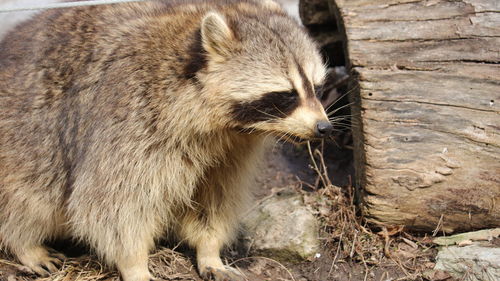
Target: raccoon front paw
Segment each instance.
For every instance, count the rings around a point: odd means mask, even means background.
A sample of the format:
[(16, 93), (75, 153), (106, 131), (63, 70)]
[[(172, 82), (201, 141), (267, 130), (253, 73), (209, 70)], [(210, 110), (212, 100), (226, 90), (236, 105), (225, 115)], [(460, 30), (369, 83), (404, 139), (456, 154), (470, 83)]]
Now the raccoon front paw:
[(61, 267), (66, 257), (58, 252), (50, 251), (44, 247), (40, 246), (36, 246), (31, 248), (22, 250), (21, 252), (16, 255), (19, 261), (24, 265), (23, 270), (31, 274), (36, 274), (40, 276), (45, 277), (49, 276), (50, 274), (59, 271), (58, 267)]
[(147, 266), (129, 266), (131, 267), (118, 266), (121, 276), (123, 281), (156, 281), (159, 279), (154, 278), (150, 272), (148, 270)]
[(225, 266), (222, 268), (217, 268), (209, 267), (209, 266), (202, 269), (200, 269), (200, 274), (203, 279), (207, 281), (244, 281), (248, 280), (244, 277), (244, 275), (234, 268), (233, 268), (229, 266)]

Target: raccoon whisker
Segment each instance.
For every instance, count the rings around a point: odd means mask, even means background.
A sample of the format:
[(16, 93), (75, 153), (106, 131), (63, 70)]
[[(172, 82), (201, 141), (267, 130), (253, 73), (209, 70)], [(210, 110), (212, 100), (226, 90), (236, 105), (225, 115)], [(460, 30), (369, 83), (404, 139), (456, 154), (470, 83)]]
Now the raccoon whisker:
[(330, 119), (329, 117), (329, 121), (333, 124), (337, 123), (338, 124), (350, 124), (351, 119), (349, 118), (332, 118)]
[(329, 120), (333, 121), (338, 120), (345, 120), (349, 118), (351, 116), (345, 115), (340, 115), (342, 116), (337, 116), (329, 117)]
[(337, 128), (333, 129), (333, 132), (343, 132), (347, 130), (350, 130), (351, 128), (352, 127), (348, 127), (334, 126)]
[(355, 103), (353, 102), (351, 102), (349, 103), (337, 108), (331, 112), (327, 113), (328, 117), (329, 116), (337, 112), (342, 109), (352, 105), (353, 104)]
[(351, 119), (347, 119), (347, 118), (345, 119), (329, 119), (333, 126), (334, 125), (341, 125), (350, 126), (352, 124)]
[(346, 119), (348, 118), (344, 119), (329, 119), (330, 123), (335, 124), (340, 124), (347, 125), (351, 124), (350, 119)]
[(250, 129), (249, 134), (251, 134), (255, 132), (256, 130), (256, 128), (251, 128), (251, 131)]
[(343, 122), (346, 120), (334, 120), (330, 122), (332, 123), (330, 124), (334, 125), (349, 126), (350, 126), (350, 124), (347, 120), (347, 122)]
[(335, 122), (331, 124), (335, 127), (337, 127), (350, 128), (351, 126), (350, 124), (342, 123), (335, 123)]
[(337, 108), (330, 112), (327, 112), (327, 115), (330, 116), (334, 115), (334, 114), (342, 109), (343, 109), (352, 105), (352, 103), (349, 103)]
[(349, 118), (333, 118), (331, 119), (327, 119), (331, 122), (329, 123), (336, 124), (334, 123), (343, 124), (349, 124), (351, 123), (351, 119)]
[[(277, 119), (281, 118), (283, 118), (266, 112), (261, 111), (255, 108), (258, 112), (260, 112), (269, 116)], [(279, 112), (284, 116), (286, 116), (286, 114), (282, 112), (279, 108), (276, 107), (276, 105), (273, 105), (275, 109)], [(295, 121), (300, 122), (300, 120), (298, 120), (290, 116), (287, 117), (290, 118)], [(270, 122), (270, 120), (269, 120), (265, 122)]]
[[(287, 116), (287, 114), (286, 114), (277, 107), (275, 107), (277, 106), (273, 104), (274, 108), (284, 116)], [(292, 118), (292, 119), (296, 120), (293, 118)], [(298, 121), (297, 119), (296, 121)]]
[(349, 125), (341, 124), (343, 125), (335, 124), (334, 123), (334, 127), (340, 128), (343, 129), (348, 129), (359, 128), (359, 126), (357, 125)]
[(281, 141), (283, 139), (288, 137), (288, 133), (287, 132), (283, 132), (285, 133), (282, 133), (281, 137), (277, 140), (277, 143)]
[[(286, 137), (286, 132), (284, 133), (282, 133), (280, 137), (276, 140), (273, 146), (272, 150), (274, 153), (274, 151), (278, 145), (281, 140), (285, 137)], [(271, 135), (271, 133), (268, 134)]]
[(332, 125), (340, 125), (348, 127), (354, 127), (359, 125), (359, 123), (357, 122), (352, 122), (352, 120), (350, 119), (342, 119), (338, 120), (336, 119), (334, 120), (328, 120), (330, 121)]
[(277, 119), (281, 117), (279, 117), (274, 115), (260, 110), (255, 107), (254, 108), (255, 110), (266, 115)]
[(345, 115), (333, 116), (330, 118), (343, 118), (350, 117), (348, 118), (352, 117), (356, 117), (360, 115), (358, 114), (343, 114)]
[(357, 88), (359, 87), (359, 85), (355, 87), (354, 87), (351, 89), (347, 91), (335, 100), (332, 104), (328, 105), (328, 107), (324, 110), (327, 111), (334, 105), (343, 98), (351, 93)]
[[(266, 132), (264, 137), (264, 141), (268, 141), (266, 140), (271, 136), (273, 135), (269, 132)], [(272, 148), (272, 151), (274, 151), (275, 147), (274, 145)]]
[(338, 144), (333, 136), (330, 136), (329, 139), (332, 140), (337, 147), (340, 147), (339, 144)]
[(347, 130), (351, 129), (347, 127), (341, 127), (339, 128), (333, 129), (332, 132), (338, 133), (342, 133), (346, 131)]
[(254, 129), (244, 128), (240, 128), (238, 131), (238, 133), (246, 133), (251, 134), (253, 130)]
[[(283, 116), (285, 116), (287, 115), (274, 105), (275, 109), (279, 111)], [(288, 116), (288, 118), (289, 118), (300, 123), (301, 121), (291, 116)]]
[(354, 127), (356, 127), (360, 125), (357, 123), (352, 123), (346, 120), (347, 121), (339, 120), (334, 120), (336, 121), (331, 121), (331, 124), (334, 126), (343, 126), (347, 128)]
[(273, 104), (273, 107), (284, 116), (286, 116), (285, 112), (284, 114), (278, 107), (275, 106), (277, 105)]
[(330, 123), (334, 126), (344, 126), (349, 127), (350, 125), (350, 123), (346, 122), (335, 121)]

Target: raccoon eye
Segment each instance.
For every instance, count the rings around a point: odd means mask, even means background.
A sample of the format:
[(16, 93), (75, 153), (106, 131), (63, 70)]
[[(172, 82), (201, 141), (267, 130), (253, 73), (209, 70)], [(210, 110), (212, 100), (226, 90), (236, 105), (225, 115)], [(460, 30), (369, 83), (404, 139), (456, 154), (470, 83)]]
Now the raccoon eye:
[(299, 97), (296, 90), (291, 90), (289, 91), (280, 91), (265, 93), (260, 99), (247, 102), (239, 102), (233, 105), (233, 111), (234, 118), (243, 124), (247, 124), (281, 118), (285, 118), (299, 106)]

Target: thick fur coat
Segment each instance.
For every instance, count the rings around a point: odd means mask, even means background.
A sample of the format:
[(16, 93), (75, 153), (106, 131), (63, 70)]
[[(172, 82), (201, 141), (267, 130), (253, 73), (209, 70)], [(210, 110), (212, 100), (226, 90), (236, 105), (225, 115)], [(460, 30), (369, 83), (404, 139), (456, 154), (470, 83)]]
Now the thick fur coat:
[(0, 46), (0, 243), (24, 264), (40, 275), (50, 274), (58, 263), (58, 257), (47, 250), (43, 242), (61, 237), (69, 237), (88, 243), (104, 261), (117, 267), (125, 281), (143, 281), (152, 278), (147, 267), (147, 257), (156, 240), (169, 232), (196, 249), (199, 271), (205, 279), (242, 280), (238, 272), (222, 264), (218, 251), (235, 236), (239, 217), (251, 200), (250, 183), (265, 146), (266, 135), (274, 135), (286, 139), (315, 137), (318, 133), (318, 123), (328, 120), (314, 93), (314, 87), (322, 83), (324, 68), (317, 50), (300, 26), (271, 1), (149, 1), (140, 3), (51, 10), (23, 23), (5, 37)]

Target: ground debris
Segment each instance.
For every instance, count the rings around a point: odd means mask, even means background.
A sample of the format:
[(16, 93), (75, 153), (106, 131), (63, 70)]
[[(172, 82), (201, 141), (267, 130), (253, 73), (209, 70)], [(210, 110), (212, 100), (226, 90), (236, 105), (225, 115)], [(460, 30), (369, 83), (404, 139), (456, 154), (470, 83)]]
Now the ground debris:
[(314, 147), (309, 144), (308, 150), (312, 162), (311, 166), (316, 172), (318, 179), (315, 186), (307, 185), (313, 191), (305, 191), (301, 188), (305, 201), (314, 209), (322, 224), (322, 233), (325, 249), (329, 249), (329, 254), (332, 258), (329, 267), (328, 275), (313, 280), (448, 280), (454, 280), (449, 276), (444, 278), (445, 274), (438, 272), (432, 275), (434, 279), (427, 278), (423, 273), (432, 271), (435, 265), (433, 261), (437, 251), (427, 236), (417, 237), (405, 231), (404, 225), (368, 225), (356, 205), (354, 187), (350, 184), (343, 187), (333, 185), (329, 176), (322, 145)]

